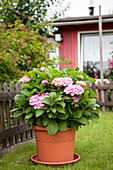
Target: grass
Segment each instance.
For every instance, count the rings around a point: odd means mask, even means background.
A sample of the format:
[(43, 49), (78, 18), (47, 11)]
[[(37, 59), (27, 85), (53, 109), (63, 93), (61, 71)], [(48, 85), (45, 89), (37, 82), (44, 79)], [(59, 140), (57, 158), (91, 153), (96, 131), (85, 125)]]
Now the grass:
[(112, 158), (113, 154), (113, 129), (112, 124), (113, 116), (113, 112), (103, 112), (100, 118), (97, 123), (91, 122), (89, 126), (83, 127), (76, 133), (75, 142), (75, 153), (79, 154), (82, 158), (77, 162), (68, 166), (60, 167), (46, 167), (43, 165), (34, 165), (30, 159), (30, 156), (36, 153), (36, 149), (35, 142), (31, 142), (27, 145), (22, 147), (17, 148), (15, 151), (9, 154), (3, 156), (0, 160), (0, 170), (51, 170), (100, 170), (113, 170)]

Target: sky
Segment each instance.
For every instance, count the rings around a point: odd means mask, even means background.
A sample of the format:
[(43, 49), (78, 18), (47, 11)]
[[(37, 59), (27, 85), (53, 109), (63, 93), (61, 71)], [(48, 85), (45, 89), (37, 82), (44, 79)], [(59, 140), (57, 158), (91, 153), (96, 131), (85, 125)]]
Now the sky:
[[(74, 17), (83, 16), (87, 16), (89, 15), (89, 11), (88, 7), (90, 6), (90, 0), (65, 0), (66, 3), (69, 2), (71, 3), (70, 7), (67, 11), (66, 13), (65, 11), (65, 17)], [(94, 4), (94, 15), (99, 15), (99, 5), (101, 5), (101, 14), (104, 15), (109, 14), (113, 14), (113, 0), (91, 0), (91, 3)]]

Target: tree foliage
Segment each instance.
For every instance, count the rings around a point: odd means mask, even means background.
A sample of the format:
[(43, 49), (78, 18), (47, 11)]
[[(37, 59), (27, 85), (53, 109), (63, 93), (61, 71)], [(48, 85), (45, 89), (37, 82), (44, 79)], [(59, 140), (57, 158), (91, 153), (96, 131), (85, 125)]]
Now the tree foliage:
[[(21, 18), (19, 19), (23, 19), (25, 24), (28, 20), (28, 16), (29, 17), (33, 20), (31, 21), (36, 24), (36, 23), (41, 22), (46, 19), (47, 12), (49, 9), (51, 18), (55, 18), (62, 15), (68, 7), (68, 3), (67, 5), (61, 0), (0, 0), (0, 9), (1, 7), (0, 16), (1, 14), (0, 18), (1, 18), (0, 20), (6, 23), (10, 22), (14, 24), (14, 23), (16, 19), (14, 16), (15, 14)], [(53, 9), (54, 6), (54, 11)], [(15, 12), (16, 10), (16, 14)], [(22, 14), (24, 15), (21, 15)]]

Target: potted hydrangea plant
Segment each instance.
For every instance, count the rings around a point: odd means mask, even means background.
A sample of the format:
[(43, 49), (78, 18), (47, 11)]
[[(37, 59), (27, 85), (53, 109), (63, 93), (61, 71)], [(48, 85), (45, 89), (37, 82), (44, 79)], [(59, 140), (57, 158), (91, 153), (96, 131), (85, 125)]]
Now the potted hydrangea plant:
[(27, 121), (28, 125), (32, 126), (35, 131), (36, 140), (37, 146), (37, 154), (31, 159), (35, 162), (50, 164), (51, 163), (53, 164), (66, 162), (70, 163), (74, 160), (75, 161), (81, 158), (76, 156), (78, 155), (74, 153), (74, 148), (75, 132), (78, 128), (89, 124), (89, 120), (97, 121), (95, 120), (99, 118), (99, 112), (98, 107), (100, 106), (96, 104), (96, 99), (97, 95), (95, 93), (92, 89), (87, 88), (87, 84), (95, 82), (93, 78), (89, 77), (83, 72), (79, 70), (79, 68), (74, 69), (72, 68), (67, 68), (62, 70), (54, 69), (50, 67), (47, 69), (43, 67), (39, 69), (35, 68), (31, 71), (25, 73), (25, 76), (21, 78), (19, 82), (21, 83), (22, 88), (21, 94), (17, 94), (15, 97), (15, 102), (19, 107), (13, 110), (14, 114), (12, 115), (16, 118), (19, 118), (24, 121)]

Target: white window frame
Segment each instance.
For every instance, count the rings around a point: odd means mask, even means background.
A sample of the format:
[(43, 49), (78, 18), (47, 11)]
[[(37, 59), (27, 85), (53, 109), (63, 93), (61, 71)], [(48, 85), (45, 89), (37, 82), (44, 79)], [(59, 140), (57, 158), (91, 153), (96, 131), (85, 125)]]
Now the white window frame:
[[(79, 69), (83, 71), (83, 37), (84, 35), (88, 35), (91, 34), (89, 35), (98, 34), (99, 36), (99, 31), (97, 30), (94, 30), (90, 31), (82, 31), (78, 32), (77, 39), (78, 37), (78, 67), (81, 68)], [(105, 34), (109, 33), (107, 34), (113, 33), (113, 29), (109, 29), (111, 30), (103, 30), (102, 33), (107, 33)], [(97, 79), (96, 82), (100, 81), (100, 79)], [(104, 81), (109, 81), (106, 79), (104, 79)]]

